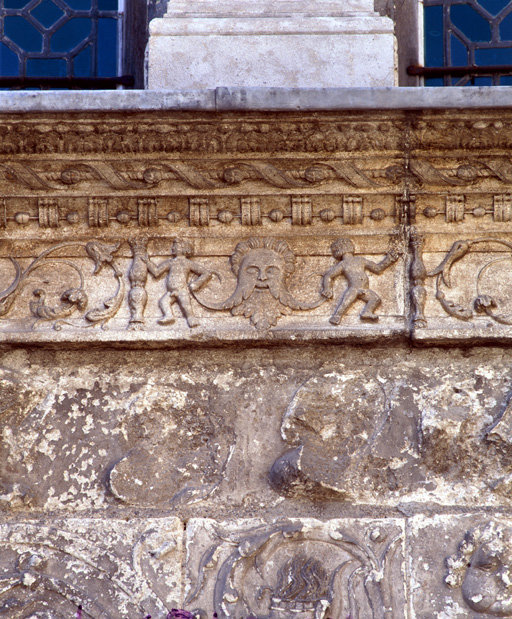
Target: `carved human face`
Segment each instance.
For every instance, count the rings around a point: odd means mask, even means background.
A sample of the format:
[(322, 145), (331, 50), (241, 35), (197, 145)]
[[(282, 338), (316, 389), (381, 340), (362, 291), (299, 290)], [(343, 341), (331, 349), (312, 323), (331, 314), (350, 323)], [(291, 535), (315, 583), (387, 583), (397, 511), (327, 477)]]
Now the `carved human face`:
[(283, 259), (277, 252), (267, 249), (255, 249), (248, 252), (242, 261), (239, 276), (244, 283), (244, 287), (248, 288), (277, 290), (283, 285), (284, 265)]
[(512, 549), (502, 542), (483, 543), (473, 554), (462, 585), (462, 594), (465, 601), (470, 608), (476, 611), (500, 617), (512, 617)]

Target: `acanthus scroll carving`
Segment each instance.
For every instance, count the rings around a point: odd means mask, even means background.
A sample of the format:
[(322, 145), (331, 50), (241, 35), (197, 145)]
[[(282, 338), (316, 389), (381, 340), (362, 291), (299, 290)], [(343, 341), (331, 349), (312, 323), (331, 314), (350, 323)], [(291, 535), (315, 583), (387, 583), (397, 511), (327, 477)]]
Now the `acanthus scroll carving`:
[(119, 244), (112, 245), (96, 241), (84, 244), (72, 242), (61, 243), (42, 252), (23, 270), (16, 258), (10, 258), (15, 270), (14, 279), (8, 287), (0, 293), (0, 317), (8, 316), (17, 298), (30, 281), (29, 276), (42, 267), (56, 269), (63, 280), (72, 273), (76, 283), (61, 293), (56, 304), (47, 303), (48, 291), (41, 287), (34, 288), (32, 292), (33, 298), (29, 303), (30, 311), (37, 320), (33, 327), (39, 320), (54, 321), (54, 328), (60, 328), (63, 320), (77, 311), (84, 312), (90, 302), (85, 287), (83, 269), (70, 259), (59, 256), (60, 250), (78, 247), (85, 250), (85, 255), (95, 263), (93, 275), (97, 275), (106, 264), (111, 269), (117, 282), (117, 289), (113, 296), (103, 301), (100, 306), (92, 308), (83, 317), (90, 323), (98, 323), (103, 324), (115, 315), (121, 305), (124, 295), (124, 283), (121, 271), (114, 261), (113, 254), (119, 249)]
[[(512, 312), (502, 309), (508, 300), (503, 293), (503, 280), (508, 274), (512, 260), (512, 242), (503, 239), (490, 237), (456, 240), (438, 265), (430, 271), (426, 270), (422, 257), (422, 242), (418, 236), (415, 241), (413, 234), (412, 242), (414, 258), (411, 267), (412, 290), (411, 292), (415, 316), (420, 317), (415, 326), (423, 327), (427, 325), (423, 312), (425, 297), (423, 284), (426, 278), (435, 278), (435, 298), (448, 315), (460, 321), (469, 321), (479, 314), (484, 314), (495, 322), (504, 325), (512, 325)], [(458, 274), (459, 279), (470, 285), (470, 289), (464, 296), (464, 302), (447, 294), (457, 287), (457, 278), (454, 274), (454, 267), (459, 262), (464, 262), (464, 275)]]
[(312, 520), (291, 520), (267, 524), (255, 524), (235, 529), (206, 523), (202, 532), (194, 522), (195, 543), (201, 543), (203, 534), (208, 533), (208, 545), (191, 575), (192, 581), (186, 602), (187, 606), (198, 605), (194, 611), (200, 618), (207, 618), (213, 610), (223, 617), (257, 617), (261, 619), (324, 619), (328, 617), (367, 617), (371, 619), (384, 619), (391, 610), (394, 617), (402, 617), (400, 586), (396, 587), (390, 597), (386, 581), (400, 564), (399, 553), (401, 534), (397, 527), (382, 527), (368, 523), (365, 531), (338, 521), (323, 523)]
[[(223, 312), (246, 318), (255, 329), (262, 332), (273, 329), (284, 316), (311, 314), (318, 325), (327, 322), (326, 312), (334, 311), (330, 323), (337, 326), (349, 307), (359, 298), (366, 302), (359, 319), (376, 321), (378, 317), (374, 311), (381, 302), (379, 294), (371, 289), (367, 271), (378, 275), (394, 263), (400, 254), (395, 237), (391, 236), (391, 247), (378, 264), (356, 253), (353, 241), (347, 237), (340, 238), (331, 245), (337, 264), (326, 270), (326, 256), (316, 253), (298, 257), (286, 240), (274, 237), (250, 237), (237, 243), (233, 249), (227, 248), (229, 259), (225, 261), (226, 243), (222, 242), (222, 255), (203, 254), (196, 256), (193, 239), (176, 237), (168, 242), (143, 235), (116, 242), (93, 241), (85, 242), (66, 241), (44, 250), (27, 265), (22, 267), (18, 258), (10, 258), (12, 267), (4, 266), (4, 272), (11, 282), (0, 294), (0, 318), (9, 316), (16, 301), (19, 314), (24, 302), (36, 320), (32, 327), (42, 322), (53, 323), (54, 328), (59, 329), (65, 324), (76, 327), (99, 324), (106, 328), (106, 323), (115, 316), (128, 321), (127, 328), (133, 330), (160, 327), (182, 330), (186, 328), (202, 330), (211, 328), (210, 319)], [(332, 280), (342, 275), (348, 283), (332, 310), (329, 300), (332, 296)], [(23, 291), (34, 284), (31, 298), (28, 302)], [(108, 282), (112, 276), (115, 282), (114, 291), (107, 294), (113, 284)], [(152, 251), (159, 251), (162, 259), (152, 256)], [(93, 270), (87, 267), (88, 261), (94, 264)], [(157, 282), (165, 276), (164, 284)]]

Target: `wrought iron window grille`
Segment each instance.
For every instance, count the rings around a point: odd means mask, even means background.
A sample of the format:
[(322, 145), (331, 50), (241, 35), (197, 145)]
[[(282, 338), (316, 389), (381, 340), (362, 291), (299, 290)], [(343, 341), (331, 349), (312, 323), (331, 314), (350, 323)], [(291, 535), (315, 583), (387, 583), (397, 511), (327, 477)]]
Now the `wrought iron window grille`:
[(424, 10), (425, 54), (425, 66), (412, 65), (407, 68), (407, 74), (425, 77), (425, 85), (461, 86), (466, 85), (495, 85), (512, 84), (512, 3), (501, 0), (423, 0)]
[(122, 86), (133, 86), (135, 80), (129, 75), (123, 75), (123, 49), (124, 9), (123, 0), (0, 0), (0, 88), (116, 88)]

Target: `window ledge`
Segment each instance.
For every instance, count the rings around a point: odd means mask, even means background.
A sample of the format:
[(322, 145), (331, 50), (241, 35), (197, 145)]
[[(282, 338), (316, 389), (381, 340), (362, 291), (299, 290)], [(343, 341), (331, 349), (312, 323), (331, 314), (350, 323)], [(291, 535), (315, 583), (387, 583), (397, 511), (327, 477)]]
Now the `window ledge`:
[(497, 87), (472, 87), (422, 88), (413, 87), (379, 88), (340, 88), (318, 89), (284, 88), (220, 88), (204, 90), (184, 90), (64, 91), (26, 91), (20, 92), (8, 91), (0, 92), (0, 112), (48, 112), (176, 110), (229, 111), (257, 110), (264, 111), (379, 109), (468, 108), (503, 108), (512, 107), (512, 86)]

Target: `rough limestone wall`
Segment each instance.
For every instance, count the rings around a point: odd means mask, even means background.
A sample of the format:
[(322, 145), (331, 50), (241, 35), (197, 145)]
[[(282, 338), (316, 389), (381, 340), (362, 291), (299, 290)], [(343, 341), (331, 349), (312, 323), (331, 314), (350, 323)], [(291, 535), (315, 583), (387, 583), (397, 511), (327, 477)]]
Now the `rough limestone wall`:
[[(510, 496), (507, 405), (512, 377), (506, 351), (496, 348), (418, 350), (410, 347), (280, 346), (272, 348), (239, 347), (148, 351), (57, 351), (14, 349), (2, 354), (1, 464), (3, 516), (1, 527), (2, 612), (9, 617), (73, 617), (77, 603), (91, 617), (165, 617), (165, 608), (184, 607), (202, 616), (259, 617), (299, 617), (467, 617), (472, 610), (489, 609), (489, 616), (509, 616), (492, 609), (510, 609), (510, 595), (503, 575), (509, 567), (510, 523), (506, 514)], [(492, 566), (484, 571), (468, 561), (478, 554), (479, 560), (492, 549)]]

